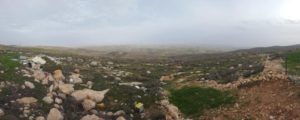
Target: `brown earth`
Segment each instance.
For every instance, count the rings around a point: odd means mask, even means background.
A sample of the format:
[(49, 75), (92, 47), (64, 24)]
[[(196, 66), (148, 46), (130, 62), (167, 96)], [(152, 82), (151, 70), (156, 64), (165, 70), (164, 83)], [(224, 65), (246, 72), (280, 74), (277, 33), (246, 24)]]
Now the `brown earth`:
[(273, 61), (267, 61), (265, 65), (265, 71), (260, 75), (266, 79), (251, 85), (245, 85), (237, 89), (236, 92), (238, 99), (235, 105), (231, 107), (223, 108), (212, 110), (207, 111), (198, 119), (207, 120), (300, 120), (300, 87), (289, 81), (285, 75), (284, 76), (284, 71), (281, 65), (281, 60), (275, 60)]

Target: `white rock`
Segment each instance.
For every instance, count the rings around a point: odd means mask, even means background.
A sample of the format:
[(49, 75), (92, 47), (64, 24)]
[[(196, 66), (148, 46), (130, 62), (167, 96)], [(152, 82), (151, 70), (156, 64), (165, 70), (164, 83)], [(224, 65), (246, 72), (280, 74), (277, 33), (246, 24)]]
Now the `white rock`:
[(74, 85), (72, 84), (60, 84), (59, 87), (60, 91), (65, 94), (69, 94), (73, 92), (74, 90)]
[(54, 80), (59, 81), (61, 81), (65, 79), (65, 77), (62, 72), (61, 70), (55, 70), (53, 76)]
[(97, 116), (93, 114), (94, 115), (87, 115), (81, 118), (80, 120), (105, 120), (101, 118), (100, 118)]
[(73, 74), (69, 76), (70, 78), (70, 83), (72, 83), (79, 84), (83, 82), (81, 78), (79, 76), (81, 75), (77, 74)]
[(0, 108), (0, 117), (4, 116), (5, 114), (4, 110)]
[(64, 118), (61, 112), (56, 108), (52, 108), (49, 113), (47, 117), (47, 120), (63, 120)]
[(56, 98), (55, 99), (55, 103), (60, 104), (63, 102), (62, 99)]
[(53, 101), (52, 97), (48, 96), (47, 96), (43, 98), (43, 101), (49, 104), (53, 103)]
[(46, 79), (44, 78), (46, 77), (43, 71), (39, 70), (35, 70), (33, 75), (35, 79), (40, 80)]
[(24, 97), (20, 99), (15, 100), (20, 104), (30, 104), (38, 102), (37, 101), (37, 99), (33, 97)]
[(51, 85), (49, 88), (49, 92), (52, 92), (54, 88), (54, 85)]
[(58, 95), (56, 95), (63, 99), (66, 99), (66, 94), (62, 93), (58, 93)]
[(93, 82), (89, 81), (88, 80), (86, 84), (89, 86), (87, 87), (91, 89), (93, 85)]
[(85, 99), (82, 103), (82, 105), (85, 110), (86, 111), (90, 110), (94, 108), (95, 108), (96, 104), (93, 100), (87, 99)]
[(41, 82), (42, 85), (47, 85), (48, 83), (48, 79), (43, 79)]
[(129, 82), (127, 83), (119, 83), (119, 85), (132, 86), (136, 86), (144, 84), (140, 82)]
[(92, 61), (90, 64), (90, 65), (95, 67), (96, 65), (97, 67), (98, 63), (97, 61)]
[(118, 116), (125, 115), (125, 112), (122, 110), (120, 110), (116, 112), (115, 111), (114, 116)]
[(81, 101), (88, 98), (98, 103), (99, 102), (100, 102), (104, 99), (104, 95), (110, 90), (108, 89), (101, 91), (96, 91), (89, 89), (84, 89), (82, 90), (77, 90), (72, 93), (71, 96), (75, 98), (76, 101)]
[(26, 87), (31, 88), (29, 89), (34, 89), (35, 87), (35, 86), (32, 82), (26, 81), (24, 82), (26, 83), (24, 83)]

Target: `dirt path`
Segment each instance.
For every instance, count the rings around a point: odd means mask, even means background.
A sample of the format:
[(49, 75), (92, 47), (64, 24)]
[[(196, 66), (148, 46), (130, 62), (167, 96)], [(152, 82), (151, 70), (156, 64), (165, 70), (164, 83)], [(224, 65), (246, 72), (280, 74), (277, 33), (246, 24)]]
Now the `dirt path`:
[(245, 85), (237, 90), (237, 94), (239, 97), (236, 104), (232, 107), (228, 108), (221, 108), (217, 110), (211, 110), (206, 112), (200, 119), (209, 120), (299, 120), (300, 118), (300, 87), (295, 85), (288, 80), (284, 74), (284, 70), (281, 65), (282, 60), (274, 60), (272, 61), (266, 61), (265, 66), (265, 70), (257, 77), (263, 80), (254, 84)]

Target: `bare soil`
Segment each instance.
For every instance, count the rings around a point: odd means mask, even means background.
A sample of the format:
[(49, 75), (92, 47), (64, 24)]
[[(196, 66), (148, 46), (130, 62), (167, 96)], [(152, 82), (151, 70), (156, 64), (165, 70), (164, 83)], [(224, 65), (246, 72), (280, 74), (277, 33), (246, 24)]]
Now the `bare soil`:
[(281, 65), (281, 60), (267, 61), (264, 72), (272, 73), (273, 77), (269, 80), (265, 80), (256, 85), (248, 87), (244, 87), (237, 90), (237, 94), (239, 98), (237, 102), (234, 106), (227, 108), (221, 108), (213, 110), (205, 111), (207, 112), (198, 119), (207, 120), (300, 120), (300, 97), (299, 95), (300, 91), (300, 87), (289, 81), (286, 77), (279, 79), (275, 79), (274, 75), (275, 76), (283, 75), (284, 71)]

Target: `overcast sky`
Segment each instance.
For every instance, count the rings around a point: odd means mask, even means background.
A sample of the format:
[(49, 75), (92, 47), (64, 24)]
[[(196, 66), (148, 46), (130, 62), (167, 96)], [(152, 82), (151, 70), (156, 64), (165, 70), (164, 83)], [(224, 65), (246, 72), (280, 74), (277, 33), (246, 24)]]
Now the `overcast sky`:
[(300, 44), (300, 0), (0, 0), (0, 44), (33, 45), (80, 46), (116, 45), (133, 44), (159, 44), (166, 45), (171, 44), (212, 45), (241, 46), (262, 46), (281, 45)]

